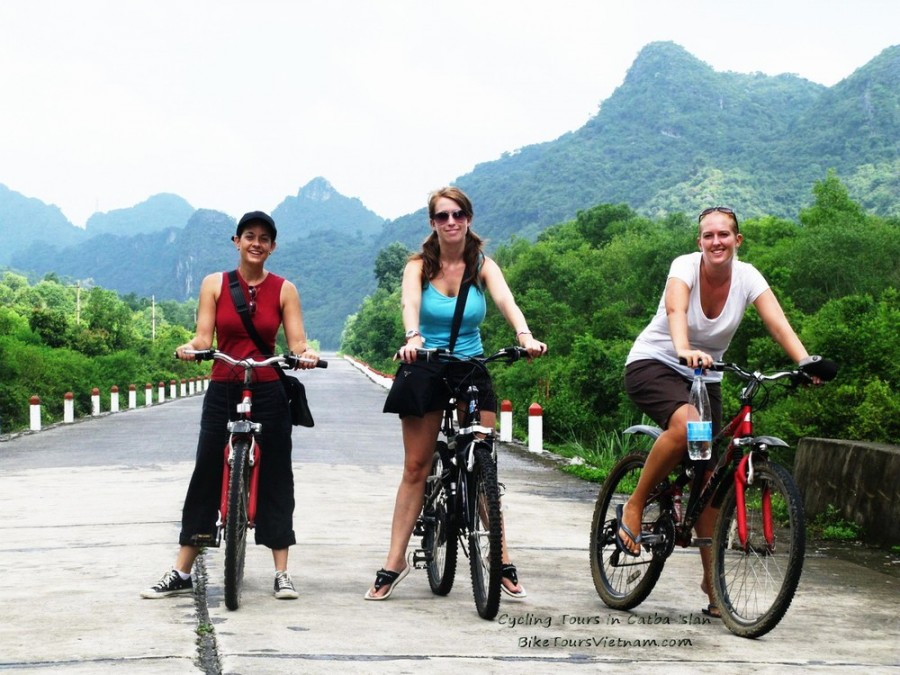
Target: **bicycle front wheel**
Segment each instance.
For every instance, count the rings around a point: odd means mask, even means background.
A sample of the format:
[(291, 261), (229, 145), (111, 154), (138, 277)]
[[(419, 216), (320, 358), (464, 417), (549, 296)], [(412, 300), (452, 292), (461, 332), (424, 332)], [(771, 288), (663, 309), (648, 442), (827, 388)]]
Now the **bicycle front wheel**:
[(479, 441), (475, 451), (475, 463), (470, 477), (472, 498), (469, 502), (469, 555), (474, 599), (479, 616), (488, 620), (494, 619), (499, 609), (502, 566), (502, 532), (499, 490), (496, 467), (490, 445)]
[[(457, 527), (454, 520), (450, 516), (448, 495), (441, 480), (444, 467), (440, 451), (435, 451), (431, 472), (427, 479), (424, 509), (424, 528), (423, 547), (427, 553), (426, 572), (432, 592), (439, 595), (447, 595), (452, 588), (455, 577), (458, 550)], [(445, 450), (447, 445), (442, 443)]]
[[(636, 487), (647, 458), (646, 453), (632, 453), (621, 459), (613, 468), (601, 488), (595, 505), (590, 534), (590, 560), (592, 575), (596, 591), (605, 604), (613, 609), (626, 610), (634, 608), (646, 599), (658, 580), (671, 546), (642, 546), (639, 556), (633, 557), (622, 552), (615, 541), (618, 524), (616, 514), (617, 506), (625, 504)], [(671, 523), (671, 519), (662, 518), (663, 512), (659, 499), (651, 495), (644, 509), (641, 532), (663, 534), (671, 539), (675, 534), (670, 527), (660, 532), (661, 523), (667, 522)]]
[(225, 551), (225, 567), (224, 590), (226, 607), (231, 611), (239, 608), (242, 585), (248, 528), (249, 457), (250, 447), (250, 440), (238, 440), (233, 443), (233, 458), (228, 487), (226, 523), (224, 529)]
[(777, 464), (762, 462), (754, 464), (753, 482), (745, 487), (745, 504), (747, 540), (742, 546), (738, 531), (738, 508), (735, 484), (729, 488), (717, 519), (713, 537), (713, 585), (716, 602), (726, 626), (737, 635), (749, 638), (760, 637), (774, 628), (784, 616), (792, 600), (800, 579), (805, 551), (805, 525), (801, 498), (797, 488), (787, 471)]

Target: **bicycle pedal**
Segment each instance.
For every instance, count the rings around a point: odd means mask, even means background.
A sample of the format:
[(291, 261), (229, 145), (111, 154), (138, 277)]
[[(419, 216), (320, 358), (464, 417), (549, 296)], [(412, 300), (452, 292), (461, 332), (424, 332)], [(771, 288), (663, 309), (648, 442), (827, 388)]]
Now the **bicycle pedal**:
[(691, 546), (698, 547), (710, 547), (712, 544), (712, 538), (693, 538), (691, 541)]
[(415, 569), (425, 569), (426, 565), (431, 562), (432, 556), (430, 552), (423, 549), (418, 549), (413, 552), (411, 559), (412, 564)]
[(425, 535), (425, 529), (423, 520), (419, 518), (416, 522), (413, 533), (413, 536), (421, 537)]

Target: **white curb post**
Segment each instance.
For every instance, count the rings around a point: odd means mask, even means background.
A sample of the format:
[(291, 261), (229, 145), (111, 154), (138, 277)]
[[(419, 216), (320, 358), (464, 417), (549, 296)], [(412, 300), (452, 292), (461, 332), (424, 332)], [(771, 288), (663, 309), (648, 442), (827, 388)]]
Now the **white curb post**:
[(92, 408), (92, 416), (96, 416), (100, 414), (100, 392), (98, 387), (94, 387), (91, 394)]
[(539, 453), (543, 452), (542, 423), (542, 407), (537, 403), (532, 403), (529, 409), (528, 438), (528, 445), (530, 452)]
[(180, 383), (180, 396), (185, 398), (186, 394), (186, 379), (182, 379)]
[(128, 401), (128, 405), (129, 409), (136, 409), (136, 388), (134, 384), (130, 384), (129, 387)]
[(171, 379), (170, 382), (169, 392), (169, 396), (171, 399), (175, 399), (177, 394), (176, 386), (177, 388), (177, 383), (175, 379)]
[(145, 389), (145, 406), (152, 406), (152, 384), (147, 382)]
[(30, 405), (30, 431), (41, 431), (41, 402), (39, 396), (32, 396), (29, 401)]
[(74, 396), (72, 392), (66, 392), (64, 396), (64, 412), (63, 423), (74, 423)]
[(196, 389), (196, 378), (191, 376), (188, 380), (188, 396), (194, 396)]
[(513, 422), (511, 401), (507, 400), (503, 400), (501, 403), (500, 424), (500, 442), (511, 442), (513, 436), (512, 432)]
[[(158, 402), (161, 403), (165, 402), (165, 396), (166, 398), (165, 389), (165, 384), (162, 380), (158, 384)], [(174, 393), (173, 396), (174, 398)]]

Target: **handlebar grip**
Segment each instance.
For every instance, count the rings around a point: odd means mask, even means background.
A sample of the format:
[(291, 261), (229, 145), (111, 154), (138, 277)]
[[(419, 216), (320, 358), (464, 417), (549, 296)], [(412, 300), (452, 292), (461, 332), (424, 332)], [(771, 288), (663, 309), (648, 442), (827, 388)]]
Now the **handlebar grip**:
[(838, 371), (838, 367), (836, 363), (817, 355), (812, 355), (802, 360), (799, 365), (799, 370), (805, 374), (811, 376), (818, 377), (823, 381), (832, 381), (836, 376)]

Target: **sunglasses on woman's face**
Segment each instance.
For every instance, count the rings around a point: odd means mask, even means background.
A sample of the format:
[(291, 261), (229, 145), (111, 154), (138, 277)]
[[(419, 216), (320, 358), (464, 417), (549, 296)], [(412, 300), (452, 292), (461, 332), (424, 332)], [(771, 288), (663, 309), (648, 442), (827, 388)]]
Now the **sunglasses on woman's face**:
[(250, 299), (248, 303), (248, 310), (251, 317), (255, 315), (257, 305), (256, 301), (257, 291), (256, 287), (251, 286), (248, 287), (249, 295)]
[(444, 211), (438, 212), (432, 215), (432, 220), (439, 224), (446, 224), (451, 217), (456, 221), (461, 221), (467, 219), (467, 214), (462, 210), (456, 210), (454, 211)]

